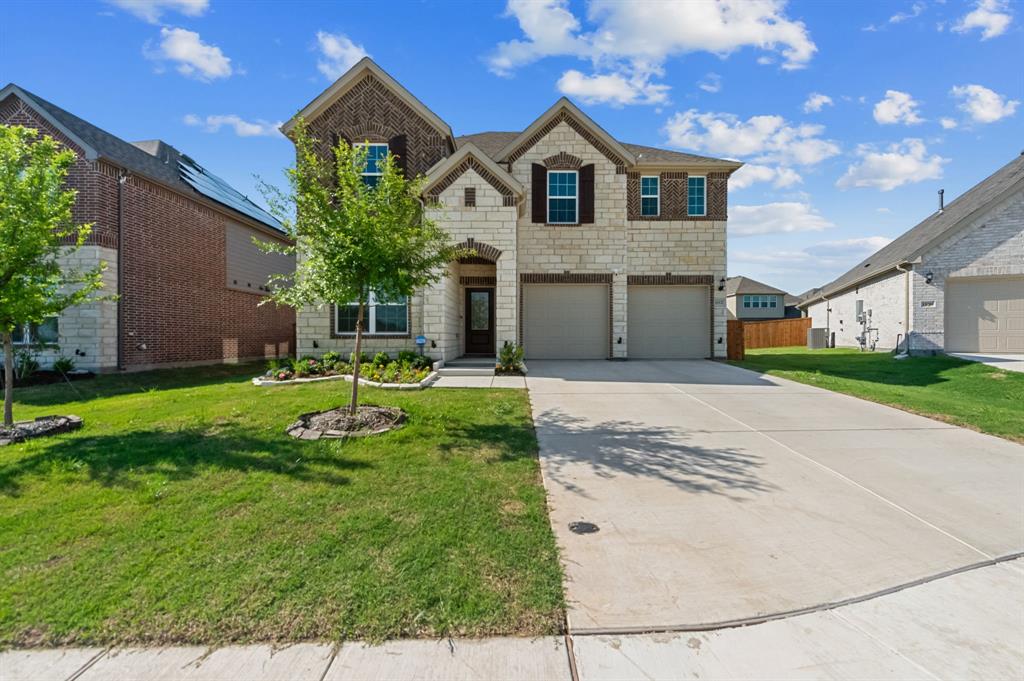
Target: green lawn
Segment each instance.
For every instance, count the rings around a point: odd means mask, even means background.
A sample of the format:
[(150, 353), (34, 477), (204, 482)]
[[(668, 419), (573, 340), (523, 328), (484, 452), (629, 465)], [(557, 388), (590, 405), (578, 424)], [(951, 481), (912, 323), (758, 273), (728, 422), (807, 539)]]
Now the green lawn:
[(560, 568), (546, 510), (526, 392), (515, 390), (429, 390), (421, 392), (360, 390), (364, 402), (400, 406), (410, 414), (406, 428), (361, 441), (296, 441), (283, 432), (299, 413), (343, 404), (349, 384), (344, 381), (257, 389), (247, 381), (259, 368), (235, 366), (100, 377), (92, 381), (16, 390), (15, 418), (70, 412), (86, 419), (83, 431), (0, 448), (0, 646), (145, 642), (201, 643), (453, 635), (542, 634), (560, 631), (563, 609)]
[(861, 352), (855, 349), (808, 350), (800, 346), (746, 351), (746, 361), (733, 361), (733, 365), (860, 397), (1024, 443), (1024, 374), (1011, 372), (947, 356), (919, 357), (897, 360), (888, 352)]

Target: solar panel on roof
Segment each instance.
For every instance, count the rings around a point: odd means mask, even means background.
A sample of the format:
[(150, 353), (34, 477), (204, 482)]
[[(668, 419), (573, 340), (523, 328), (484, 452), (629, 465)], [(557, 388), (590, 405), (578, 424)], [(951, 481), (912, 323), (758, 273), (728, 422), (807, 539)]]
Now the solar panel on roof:
[(257, 205), (232, 187), (228, 183), (186, 158), (181, 159), (178, 163), (181, 179), (202, 195), (220, 203), (278, 230), (283, 232), (283, 225), (271, 214)]

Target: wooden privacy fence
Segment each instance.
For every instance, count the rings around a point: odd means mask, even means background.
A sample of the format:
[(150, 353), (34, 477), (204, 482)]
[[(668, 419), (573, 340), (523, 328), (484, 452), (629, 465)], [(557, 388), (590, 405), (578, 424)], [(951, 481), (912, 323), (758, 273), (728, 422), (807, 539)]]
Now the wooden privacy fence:
[(807, 332), (812, 326), (812, 318), (792, 318), (788, 319), (757, 321), (729, 320), (727, 331), (728, 336), (727, 353), (729, 359), (744, 359), (745, 349), (794, 346), (804, 346), (807, 341)]

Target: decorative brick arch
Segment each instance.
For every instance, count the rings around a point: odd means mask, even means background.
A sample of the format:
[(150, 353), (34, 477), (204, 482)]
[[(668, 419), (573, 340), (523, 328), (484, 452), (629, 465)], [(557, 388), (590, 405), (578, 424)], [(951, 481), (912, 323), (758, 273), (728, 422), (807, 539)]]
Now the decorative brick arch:
[(552, 170), (557, 169), (565, 169), (574, 170), (579, 169), (582, 165), (582, 159), (574, 156), (561, 150), (559, 153), (544, 159), (544, 164), (547, 168)]
[(488, 263), (496, 263), (501, 255), (501, 251), (493, 246), (482, 242), (478, 242), (473, 238), (468, 238), (467, 240), (457, 245), (458, 248), (471, 250), (475, 251), (476, 255), (460, 259), (460, 262), (471, 262), (484, 261)]

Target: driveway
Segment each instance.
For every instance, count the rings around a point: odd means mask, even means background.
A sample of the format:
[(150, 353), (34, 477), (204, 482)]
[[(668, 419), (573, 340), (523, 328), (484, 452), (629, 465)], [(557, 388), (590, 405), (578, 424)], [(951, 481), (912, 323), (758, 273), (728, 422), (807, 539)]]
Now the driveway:
[(954, 356), (965, 360), (984, 363), (984, 364), (1009, 371), (1021, 372), (1024, 373), (1024, 354), (989, 354), (967, 353), (950, 353)]
[[(570, 631), (584, 633), (713, 628), (724, 623), (751, 621), (860, 597), (1017, 552), (1024, 548), (1024, 447), (866, 401), (708, 361), (532, 362), (527, 380), (540, 446), (542, 470), (566, 573)], [(568, 526), (578, 520), (596, 524), (598, 532), (577, 535)]]

